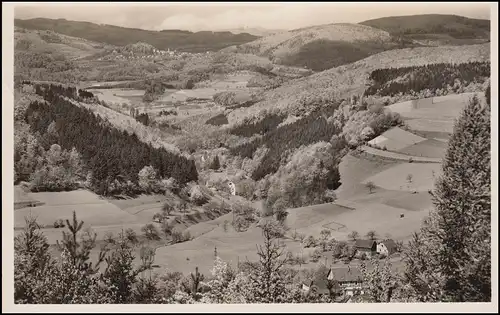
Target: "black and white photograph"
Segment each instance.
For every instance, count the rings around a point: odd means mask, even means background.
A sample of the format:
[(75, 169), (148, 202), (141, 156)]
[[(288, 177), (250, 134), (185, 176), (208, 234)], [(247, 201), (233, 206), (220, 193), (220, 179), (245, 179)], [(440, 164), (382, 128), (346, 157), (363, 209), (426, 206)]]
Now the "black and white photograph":
[(2, 312), (58, 310), (100, 312), (167, 312), (191, 310), (210, 312), (238, 312), (310, 312), (439, 311), (498, 312), (498, 173), (498, 2), (323, 2), (175, 2), (120, 2), (41, 3), (2, 2), (2, 196)]

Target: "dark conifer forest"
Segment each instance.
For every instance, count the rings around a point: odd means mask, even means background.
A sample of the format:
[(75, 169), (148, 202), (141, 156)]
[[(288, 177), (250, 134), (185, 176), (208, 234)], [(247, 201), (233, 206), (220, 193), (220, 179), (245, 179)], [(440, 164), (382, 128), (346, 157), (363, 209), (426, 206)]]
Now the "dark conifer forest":
[[(304, 145), (308, 145), (320, 141), (330, 141), (332, 136), (341, 132), (333, 123), (329, 123), (326, 118), (332, 115), (334, 111), (338, 108), (339, 103), (333, 103), (314, 112), (308, 116), (289, 124), (271, 130), (262, 137), (236, 147), (231, 149), (232, 154), (244, 157), (251, 158), (256, 150), (262, 146), (266, 146), (269, 150), (265, 155), (258, 168), (253, 172), (252, 177), (254, 180), (258, 180), (269, 174), (275, 173), (281, 164), (283, 154)], [(250, 134), (253, 126), (245, 126), (249, 131), (244, 134)]]
[(407, 94), (413, 92), (417, 93), (428, 88), (432, 93), (439, 89), (447, 89), (448, 85), (457, 90), (461, 87), (455, 83), (459, 82), (463, 87), (472, 82), (483, 83), (490, 77), (490, 62), (469, 62), (471, 63), (453, 64), (443, 63), (399, 68), (377, 69), (371, 73), (370, 79), (374, 83), (366, 90), (365, 95), (389, 96), (393, 96), (399, 93)]
[(54, 143), (60, 145), (62, 149), (71, 150), (74, 146), (81, 155), (85, 165), (92, 174), (92, 189), (99, 194), (106, 194), (108, 184), (113, 181), (138, 183), (138, 172), (145, 166), (150, 165), (156, 170), (158, 179), (173, 177), (180, 183), (185, 183), (197, 179), (198, 175), (194, 162), (162, 148), (155, 148), (150, 145), (140, 141), (136, 135), (120, 131), (88, 109), (73, 104), (71, 100), (77, 99), (77, 88), (64, 86), (52, 85), (35, 85), (36, 93), (42, 96), (46, 102), (31, 101), (25, 115), (25, 121), (29, 124), (32, 134), (39, 134), (41, 138), (48, 138), (47, 129), (51, 123), (55, 121), (56, 135), (50, 134), (54, 141), (42, 142), (46, 150)]

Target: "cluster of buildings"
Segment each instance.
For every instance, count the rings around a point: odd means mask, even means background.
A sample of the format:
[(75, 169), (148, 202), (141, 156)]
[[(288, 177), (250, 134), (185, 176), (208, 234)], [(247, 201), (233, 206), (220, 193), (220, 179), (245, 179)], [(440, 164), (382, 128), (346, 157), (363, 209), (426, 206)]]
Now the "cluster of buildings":
[(115, 49), (108, 55), (104, 57), (99, 58), (98, 61), (107, 60), (125, 60), (152, 59), (175, 58), (181, 58), (189, 56), (199, 56), (207, 54), (205, 53), (196, 53), (182, 52), (168, 49), (166, 50), (153, 49), (147, 52), (141, 52), (127, 51), (123, 52), (119, 50)]
[[(345, 267), (330, 268), (327, 275), (326, 279), (314, 280), (307, 280), (302, 283), (302, 289), (305, 293), (314, 292), (321, 295), (333, 295), (340, 299), (349, 300), (352, 296), (360, 294), (363, 295), (363, 277), (359, 267), (349, 265)], [(364, 254), (368, 257), (372, 257), (376, 255), (381, 255), (390, 256), (398, 251), (397, 245), (395, 241), (391, 239), (388, 239), (380, 241), (359, 239), (355, 241), (355, 246), (358, 254)]]

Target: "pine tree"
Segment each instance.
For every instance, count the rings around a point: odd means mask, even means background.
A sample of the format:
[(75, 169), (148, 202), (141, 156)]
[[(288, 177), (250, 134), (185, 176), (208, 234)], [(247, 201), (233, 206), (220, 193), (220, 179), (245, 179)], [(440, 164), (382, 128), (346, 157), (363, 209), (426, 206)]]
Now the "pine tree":
[(250, 274), (252, 290), (253, 303), (287, 303), (286, 289), (287, 281), (283, 268), (287, 261), (286, 255), (284, 255), (284, 248), (280, 248), (278, 244), (273, 241), (275, 237), (273, 231), (265, 225), (262, 230), (264, 238), (264, 244), (258, 246), (259, 263), (255, 265), (251, 265), (253, 269)]
[(57, 245), (61, 251), (67, 251), (71, 261), (78, 269), (92, 273), (97, 273), (100, 263), (104, 261), (106, 252), (106, 249), (101, 249), (97, 262), (94, 267), (91, 262), (89, 262), (91, 250), (95, 247), (95, 243), (97, 235), (93, 235), (88, 231), (83, 234), (78, 241), (78, 235), (81, 231), (84, 223), (84, 221), (78, 221), (75, 210), (73, 213), (73, 221), (66, 220), (66, 226), (70, 232), (68, 233), (64, 231), (62, 232), (63, 238), (62, 242), (57, 241)]
[(111, 297), (112, 303), (130, 303), (132, 300), (134, 292), (133, 287), (137, 281), (137, 277), (139, 274), (150, 266), (141, 265), (140, 269), (134, 269), (133, 262), (135, 257), (133, 254), (133, 249), (129, 242), (122, 231), (118, 240), (117, 246), (110, 256), (106, 258), (107, 267), (102, 276), (103, 283), (105, 283)]
[[(466, 302), (491, 301), (491, 295), (491, 217), (490, 114), (489, 106), (481, 104), (477, 97), (473, 97), (456, 123), (443, 164), (443, 173), (436, 183), (436, 189), (433, 193), (434, 212), (410, 244), (406, 253), (408, 268), (407, 279), (419, 298), (439, 301)], [(419, 253), (426, 253), (426, 262), (418, 257)]]
[(45, 296), (46, 291), (44, 288), (50, 275), (54, 270), (54, 263), (49, 251), (49, 245), (46, 238), (40, 231), (40, 227), (32, 216), (25, 219), (26, 223), (23, 233), (15, 237), (14, 242), (14, 298), (16, 303), (39, 303), (41, 299)]

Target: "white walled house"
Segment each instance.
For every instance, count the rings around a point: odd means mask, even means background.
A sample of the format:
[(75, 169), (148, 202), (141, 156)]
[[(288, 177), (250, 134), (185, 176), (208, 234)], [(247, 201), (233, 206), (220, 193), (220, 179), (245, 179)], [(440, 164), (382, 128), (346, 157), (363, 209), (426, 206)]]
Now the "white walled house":
[(397, 252), (397, 245), (394, 240), (390, 239), (388, 239), (383, 241), (382, 241), (377, 244), (377, 253), (382, 255), (389, 256), (394, 253)]
[(236, 195), (236, 188), (234, 183), (230, 181), (229, 181), (228, 185), (230, 189), (231, 195), (234, 196)]

